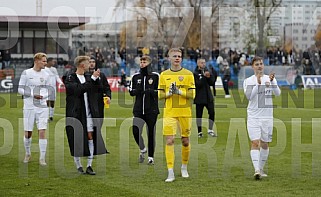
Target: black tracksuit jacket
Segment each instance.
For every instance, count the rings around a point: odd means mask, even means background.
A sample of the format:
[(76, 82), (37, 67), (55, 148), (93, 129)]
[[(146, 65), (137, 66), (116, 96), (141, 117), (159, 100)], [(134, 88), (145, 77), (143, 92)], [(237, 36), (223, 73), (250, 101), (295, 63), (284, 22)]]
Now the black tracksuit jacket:
[(158, 92), (159, 74), (155, 72), (151, 72), (150, 70), (150, 66), (147, 66), (132, 76), (131, 83), (130, 82), (129, 92), (131, 96), (135, 96), (135, 101), (133, 109), (133, 113), (135, 117), (136, 116), (148, 114), (159, 114), (158, 101)]

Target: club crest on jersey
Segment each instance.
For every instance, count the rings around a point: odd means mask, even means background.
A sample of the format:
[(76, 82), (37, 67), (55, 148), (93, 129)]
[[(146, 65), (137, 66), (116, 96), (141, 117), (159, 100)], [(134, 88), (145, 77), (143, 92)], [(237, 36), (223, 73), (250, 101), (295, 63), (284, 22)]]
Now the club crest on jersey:
[(151, 77), (148, 81), (149, 84), (152, 84), (153, 83), (153, 79)]
[(265, 82), (265, 86), (268, 87), (270, 86), (270, 82)]
[(138, 79), (137, 82), (137, 84), (141, 84), (141, 79)]
[(179, 81), (183, 81), (184, 80), (184, 76), (180, 76), (178, 77)]

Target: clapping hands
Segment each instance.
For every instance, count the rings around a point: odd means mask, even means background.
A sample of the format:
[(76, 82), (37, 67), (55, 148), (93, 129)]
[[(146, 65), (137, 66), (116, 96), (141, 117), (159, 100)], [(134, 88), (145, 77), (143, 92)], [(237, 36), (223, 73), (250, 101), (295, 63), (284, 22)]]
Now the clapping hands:
[(272, 71), (269, 75), (270, 81), (273, 81), (275, 77), (275, 73), (273, 72)]
[(181, 91), (179, 89), (178, 87), (177, 89), (176, 82), (172, 82), (174, 83), (171, 83), (170, 90), (169, 90), (171, 94), (175, 94), (180, 95), (181, 93)]

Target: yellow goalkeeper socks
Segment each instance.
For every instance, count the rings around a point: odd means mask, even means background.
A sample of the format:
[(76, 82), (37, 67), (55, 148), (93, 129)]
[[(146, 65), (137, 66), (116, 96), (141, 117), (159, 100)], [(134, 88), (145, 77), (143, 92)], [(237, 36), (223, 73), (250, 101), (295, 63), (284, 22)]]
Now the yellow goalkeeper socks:
[(168, 170), (169, 169), (173, 169), (174, 165), (174, 145), (166, 145), (165, 148), (165, 153), (167, 165)]
[(191, 145), (190, 144), (187, 146), (182, 146), (182, 164), (188, 164), (190, 153), (190, 149)]

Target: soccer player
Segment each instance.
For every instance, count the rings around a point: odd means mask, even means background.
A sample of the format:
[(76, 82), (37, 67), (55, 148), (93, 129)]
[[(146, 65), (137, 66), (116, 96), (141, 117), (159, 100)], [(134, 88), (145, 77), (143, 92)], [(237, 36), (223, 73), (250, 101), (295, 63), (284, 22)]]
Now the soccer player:
[(129, 92), (131, 96), (135, 96), (135, 101), (133, 109), (133, 130), (132, 130), (134, 138), (140, 150), (139, 159), (139, 163), (143, 163), (145, 158), (145, 153), (147, 152), (142, 135), (143, 126), (146, 124), (147, 125), (148, 147), (148, 165), (154, 165), (155, 139), (155, 126), (159, 112), (158, 103), (158, 94), (159, 74), (151, 71), (151, 57), (145, 55), (140, 58), (140, 71), (132, 76), (131, 83), (130, 82)]
[(58, 74), (57, 70), (54, 66), (56, 61), (52, 58), (49, 58), (48, 57), (46, 66), (44, 70), (49, 74), (49, 83), (52, 88), (49, 90), (50, 94), (48, 100), (47, 99), (47, 104), (49, 108), (49, 121), (53, 121), (54, 109), (56, 97), (56, 86), (57, 82), (62, 86), (64, 85)]
[(251, 149), (250, 153), (252, 161), (255, 171), (254, 178), (258, 180), (262, 177), (268, 176), (264, 173), (263, 169), (268, 157), (269, 153), (269, 144), (272, 140), (273, 124), (273, 109), (272, 92), (277, 96), (279, 96), (281, 92), (277, 84), (274, 73), (267, 75), (264, 74), (264, 65), (262, 57), (255, 56), (252, 61), (252, 67), (254, 71), (254, 75), (246, 79), (243, 84), (244, 92), (246, 96), (249, 101), (247, 109), (247, 128), (250, 140), (251, 140)]
[(18, 93), (22, 95), (24, 104), (23, 109), (23, 113), (24, 131), (25, 129), (24, 137), (25, 157), (23, 162), (28, 163), (31, 158), (31, 151), (32, 133), (35, 121), (36, 122), (39, 134), (39, 145), (40, 153), (39, 164), (43, 166), (47, 165), (45, 159), (47, 143), (47, 140), (45, 136), (45, 132), (47, 128), (48, 116), (48, 108), (46, 102), (47, 97), (48, 99), (48, 89), (50, 89), (48, 80), (50, 76), (44, 70), (45, 66), (47, 63), (47, 55), (43, 53), (38, 53), (34, 55), (34, 63), (33, 67), (23, 71), (20, 78), (18, 90)]
[[(90, 57), (86, 56), (77, 56), (74, 63), (77, 68), (75, 72), (69, 74), (64, 80), (66, 91), (66, 131), (71, 155), (74, 156), (74, 161), (76, 165), (78, 173), (83, 174), (96, 175), (92, 167), (93, 155), (98, 155), (108, 153), (105, 147), (105, 144), (101, 135), (101, 116), (100, 112), (103, 107), (103, 101), (102, 94), (99, 93), (103, 87), (101, 87), (100, 70), (98, 69), (91, 74), (89, 72), (89, 63)], [(80, 158), (84, 156), (88, 156), (86, 173), (84, 172)]]
[(181, 64), (182, 60), (182, 51), (178, 48), (171, 48), (168, 53), (171, 66), (168, 70), (163, 71), (160, 76), (159, 87), (159, 99), (165, 99), (164, 113), (163, 115), (164, 119), (163, 126), (163, 134), (166, 140), (165, 153), (168, 171), (168, 176), (165, 182), (173, 182), (175, 179), (174, 170), (174, 140), (178, 126), (181, 135), (182, 149), (182, 160), (181, 173), (182, 177), (187, 178), (189, 177), (187, 166), (189, 160), (190, 150), (190, 146), (189, 139), (191, 130), (192, 104), (192, 100), (194, 99), (195, 91), (194, 78), (193, 73), (186, 69), (182, 68)]
[(202, 120), (203, 110), (205, 106), (207, 110), (209, 115), (208, 131), (208, 135), (212, 136), (213, 137), (217, 137), (217, 135), (213, 130), (213, 125), (215, 116), (214, 105), (214, 100), (212, 92), (210, 88), (210, 86), (215, 86), (215, 82), (216, 80), (214, 75), (210, 73), (206, 66), (206, 63), (204, 58), (199, 58), (197, 61), (197, 66), (193, 74), (194, 74), (195, 83), (196, 91), (196, 95), (194, 101), (195, 106), (196, 104), (196, 113), (198, 132), (198, 137), (203, 137), (202, 128)]

